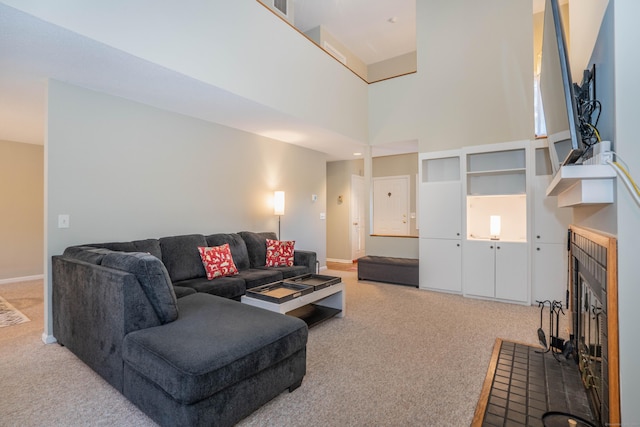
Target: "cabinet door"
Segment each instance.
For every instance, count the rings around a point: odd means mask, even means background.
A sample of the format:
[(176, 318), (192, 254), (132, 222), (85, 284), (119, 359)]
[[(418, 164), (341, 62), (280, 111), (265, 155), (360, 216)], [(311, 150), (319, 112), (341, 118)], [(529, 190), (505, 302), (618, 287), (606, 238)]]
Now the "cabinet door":
[(462, 222), (462, 197), (461, 193), (462, 189), (461, 183), (459, 182), (445, 182), (427, 183), (421, 184), (420, 203), (420, 236), (428, 238), (453, 239), (459, 239), (460, 237)]
[(566, 242), (568, 225), (570, 224), (572, 217), (572, 210), (565, 208), (558, 208), (556, 196), (546, 196), (546, 189), (551, 180), (551, 176), (547, 175), (541, 175), (534, 178), (534, 215), (534, 232), (533, 241), (537, 243), (561, 243)]
[(535, 244), (533, 252), (533, 260), (532, 303), (536, 301), (553, 300), (562, 301), (564, 307), (566, 300), (567, 278), (567, 252), (565, 244)]
[(462, 291), (461, 256), (462, 253), (460, 240), (450, 239), (424, 239), (420, 238), (420, 288), (459, 293)]
[(528, 278), (527, 243), (503, 242), (497, 242), (495, 246), (496, 251), (495, 266), (495, 298), (523, 302), (528, 301)]
[(468, 240), (464, 242), (463, 261), (464, 265), (463, 272), (463, 289), (465, 295), (491, 297), (495, 297), (495, 243), (491, 241), (478, 241)]

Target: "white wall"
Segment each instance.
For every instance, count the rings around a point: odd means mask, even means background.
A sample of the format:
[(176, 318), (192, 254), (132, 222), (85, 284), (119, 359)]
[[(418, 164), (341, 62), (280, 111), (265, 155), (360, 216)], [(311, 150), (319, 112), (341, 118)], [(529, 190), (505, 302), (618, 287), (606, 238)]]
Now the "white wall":
[[(638, 305), (640, 294), (637, 254), (640, 247), (640, 206), (634, 202), (618, 179), (617, 188), (618, 232), (618, 255), (620, 365), (622, 425), (640, 425), (640, 406), (638, 400), (640, 393), (640, 367), (637, 362), (640, 351), (638, 328), (640, 324), (640, 311)], [(616, 150), (627, 163), (636, 181), (640, 181), (640, 144), (638, 144), (638, 99), (640, 99), (640, 88), (637, 83), (637, 78), (640, 61), (637, 42), (640, 38), (640, 30), (637, 19), (640, 14), (640, 2), (633, 0), (614, 0), (615, 43), (615, 102)]]
[(369, 114), (370, 144), (375, 145), (392, 142), (419, 139), (419, 152), (437, 151), (473, 145), (533, 139), (533, 93), (532, 32), (533, 20), (531, 3), (526, 1), (494, 0), (475, 2), (464, 0), (417, 2), (417, 45), (418, 65), (416, 74), (370, 85)]
[(410, 73), (416, 71), (417, 67), (417, 52), (414, 51), (382, 61), (368, 65), (367, 70), (367, 77), (369, 82), (374, 82)]
[(588, 68), (588, 63), (592, 54), (592, 50), (598, 36), (597, 30), (600, 26), (605, 12), (610, 0), (591, 0), (587, 2), (574, 0), (569, 3), (570, 48), (569, 52), (572, 75), (573, 82), (580, 83), (582, 79), (582, 73), (584, 69)]
[(212, 1), (208, 0), (190, 0), (186, 2), (158, 2), (154, 0), (114, 0), (106, 2), (89, 2), (82, 0), (59, 0), (54, 4), (47, 0), (1, 0), (5, 4), (123, 51), (294, 117), (366, 143), (367, 125), (367, 84), (308, 40), (255, 0)]
[[(320, 153), (195, 119), (50, 80), (48, 98), (48, 126), (46, 146), (46, 259), (49, 266), (51, 256), (59, 254), (69, 245), (94, 242), (119, 241), (192, 233), (238, 232), (243, 230), (260, 231), (277, 231), (277, 217), (273, 215), (272, 199), (274, 190), (285, 190), (286, 208), (282, 221), (282, 238), (296, 240), (296, 248), (315, 250), (322, 266), (326, 260), (325, 225), (319, 214), (326, 211), (326, 156)], [(57, 229), (58, 214), (70, 214), (70, 229)], [(49, 310), (45, 320), (45, 335), (51, 335), (51, 314)], [(310, 200), (313, 193), (319, 195), (315, 204)], [(48, 294), (50, 299), (51, 285), (48, 281)]]

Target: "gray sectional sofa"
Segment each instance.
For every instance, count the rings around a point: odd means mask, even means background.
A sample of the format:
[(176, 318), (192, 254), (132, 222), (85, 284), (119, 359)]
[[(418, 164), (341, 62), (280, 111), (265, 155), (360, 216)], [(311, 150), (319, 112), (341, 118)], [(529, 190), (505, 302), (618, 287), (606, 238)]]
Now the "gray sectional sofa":
[[(230, 234), (188, 235), (124, 242), (96, 244), (68, 247), (63, 254), (52, 258), (53, 300), (53, 331), (58, 342), (66, 347), (159, 424), (165, 426), (228, 426), (234, 424), (286, 389), (293, 390), (300, 385), (306, 371), (307, 326), (302, 320), (245, 305), (237, 301), (246, 289), (290, 277), (315, 271), (316, 255), (310, 251), (295, 251), (293, 267), (265, 267), (266, 238), (276, 239), (274, 233), (239, 232)], [(207, 280), (197, 246), (216, 246), (228, 242), (239, 275)]]

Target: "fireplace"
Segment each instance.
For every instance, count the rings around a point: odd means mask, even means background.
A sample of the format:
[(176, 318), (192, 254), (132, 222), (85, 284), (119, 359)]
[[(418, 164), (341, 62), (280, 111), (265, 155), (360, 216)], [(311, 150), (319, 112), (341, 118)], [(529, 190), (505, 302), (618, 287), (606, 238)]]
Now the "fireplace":
[(572, 342), (574, 346), (574, 356), (579, 367), (581, 377), (591, 404), (594, 417), (602, 425), (618, 425), (620, 421), (619, 386), (617, 270), (617, 243), (615, 238), (596, 231), (574, 226), (570, 227), (570, 259), (572, 331)]

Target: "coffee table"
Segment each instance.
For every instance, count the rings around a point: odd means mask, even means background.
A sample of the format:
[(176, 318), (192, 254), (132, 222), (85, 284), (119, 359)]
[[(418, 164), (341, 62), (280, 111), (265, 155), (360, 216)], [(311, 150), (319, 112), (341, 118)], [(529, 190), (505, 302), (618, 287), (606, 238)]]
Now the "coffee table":
[[(301, 318), (311, 327), (331, 317), (345, 317), (345, 290), (344, 283), (334, 280), (339, 278), (329, 276), (305, 275), (298, 278), (289, 279), (264, 286), (273, 287), (280, 283), (284, 285), (297, 285), (301, 288), (312, 288), (301, 291), (299, 295), (285, 301), (267, 300), (251, 296), (251, 290), (240, 299), (242, 303)], [(329, 285), (318, 285), (318, 279), (327, 277), (333, 279)], [(313, 284), (309, 286), (304, 285), (305, 282)]]

